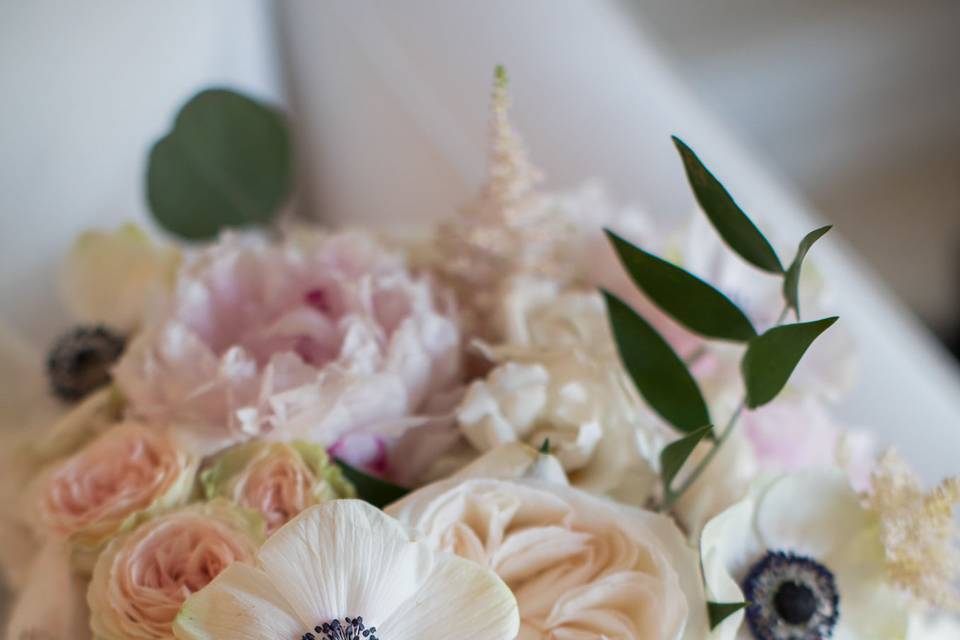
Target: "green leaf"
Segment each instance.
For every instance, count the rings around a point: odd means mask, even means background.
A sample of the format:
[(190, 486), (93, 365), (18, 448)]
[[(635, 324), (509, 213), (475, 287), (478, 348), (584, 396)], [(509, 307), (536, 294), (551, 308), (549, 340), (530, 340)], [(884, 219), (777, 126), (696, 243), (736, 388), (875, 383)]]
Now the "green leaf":
[(659, 333), (634, 311), (613, 294), (603, 290), (606, 301), (611, 328), (623, 363), (639, 392), (650, 406), (669, 423), (681, 432), (690, 433), (711, 423), (708, 410), (699, 387), (685, 365)]
[(546, 455), (550, 453), (550, 438), (545, 438), (540, 448), (539, 449), (539, 453)]
[(342, 470), (344, 478), (353, 485), (359, 498), (381, 509), (407, 495), (410, 490), (370, 475), (335, 457), (335, 462)]
[(744, 313), (721, 292), (712, 286), (681, 268), (651, 254), (627, 241), (610, 230), (605, 230), (621, 261), (636, 285), (657, 305), (676, 320), (693, 331), (707, 337), (741, 342), (749, 340), (757, 335), (750, 321)]
[(719, 625), (729, 616), (749, 606), (749, 602), (723, 603), (709, 601), (707, 603), (710, 626), (711, 630), (715, 629)]
[(156, 143), (150, 152), (146, 179), (147, 197), (154, 218), (165, 229), (186, 239), (205, 239), (213, 237), (224, 228), (269, 223), (287, 199), (292, 183), (291, 145), (286, 125), (280, 113), (247, 97), (225, 89), (214, 89), (200, 92), (181, 109), (170, 132)]
[(672, 136), (673, 140), (682, 158), (687, 176), (699, 204), (715, 228), (727, 244), (745, 260), (762, 270), (777, 274), (783, 274), (783, 268), (774, 250), (762, 233), (736, 203), (730, 194), (702, 163), (693, 151), (678, 137)]
[(783, 292), (784, 298), (790, 308), (794, 309), (797, 319), (800, 320), (799, 295), (799, 282), (802, 264), (807, 254), (814, 243), (831, 229), (831, 224), (810, 232), (800, 242), (796, 256), (786, 272), (783, 283)]
[(661, 476), (664, 484), (665, 490), (669, 493), (672, 482), (701, 440), (712, 432), (712, 426), (708, 425), (667, 445), (660, 453)]
[(773, 328), (751, 341), (741, 362), (741, 369), (747, 392), (747, 406), (754, 409), (771, 401), (783, 388), (803, 355), (816, 338), (836, 321), (837, 316), (815, 321), (785, 325)]

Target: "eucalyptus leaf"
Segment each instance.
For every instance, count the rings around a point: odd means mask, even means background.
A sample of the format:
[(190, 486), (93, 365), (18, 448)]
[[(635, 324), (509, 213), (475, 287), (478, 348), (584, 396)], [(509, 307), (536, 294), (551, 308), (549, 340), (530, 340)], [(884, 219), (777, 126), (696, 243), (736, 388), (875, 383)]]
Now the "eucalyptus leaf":
[(276, 111), (245, 96), (226, 89), (211, 89), (197, 94), (180, 111), (170, 132), (156, 143), (150, 152), (146, 179), (147, 199), (154, 218), (165, 229), (186, 239), (205, 239), (213, 237), (225, 228), (269, 223), (287, 199), (292, 185), (292, 167), (290, 137), (283, 117)]
[(370, 475), (363, 471), (352, 466), (336, 457), (335, 462), (342, 472), (344, 478), (352, 484), (356, 491), (357, 497), (381, 509), (407, 495), (410, 490)]
[(623, 265), (636, 285), (657, 305), (676, 320), (693, 331), (707, 337), (741, 342), (749, 340), (757, 335), (749, 319), (728, 297), (711, 285), (676, 265), (655, 256), (634, 245), (610, 230), (605, 230)]
[(833, 227), (828, 225), (809, 232), (800, 242), (796, 256), (786, 272), (783, 283), (783, 296), (789, 307), (793, 309), (798, 320), (800, 319), (799, 285), (802, 263), (813, 244)]
[(702, 163), (693, 151), (678, 137), (672, 136), (673, 140), (681, 156), (687, 176), (699, 204), (715, 228), (727, 244), (745, 260), (762, 270), (777, 274), (783, 274), (783, 268), (779, 259), (771, 245), (756, 226), (737, 204), (725, 188)]
[(670, 424), (683, 433), (691, 433), (710, 423), (709, 413), (700, 389), (684, 363), (659, 333), (627, 305), (610, 292), (603, 291), (606, 300), (610, 325), (623, 363), (639, 392), (650, 406)]
[(836, 321), (836, 316), (815, 321), (784, 325), (773, 328), (751, 341), (741, 362), (741, 370), (747, 393), (747, 406), (751, 408), (759, 407), (773, 400), (783, 388), (802, 357), (814, 340)]
[(749, 606), (749, 602), (724, 603), (708, 601), (707, 603), (710, 626), (711, 630), (715, 629), (718, 626), (727, 618), (737, 612)]
[(708, 425), (667, 445), (660, 453), (661, 476), (665, 489), (669, 493), (672, 482), (699, 443), (712, 432), (712, 426)]

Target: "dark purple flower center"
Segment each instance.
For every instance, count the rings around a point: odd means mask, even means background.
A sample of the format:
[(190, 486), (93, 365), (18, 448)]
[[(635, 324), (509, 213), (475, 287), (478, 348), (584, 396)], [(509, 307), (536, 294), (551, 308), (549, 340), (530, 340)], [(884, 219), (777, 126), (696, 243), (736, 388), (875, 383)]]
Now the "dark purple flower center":
[(365, 628), (362, 617), (344, 617), (342, 622), (338, 619), (316, 626), (313, 632), (306, 632), (300, 640), (378, 640), (375, 627)]

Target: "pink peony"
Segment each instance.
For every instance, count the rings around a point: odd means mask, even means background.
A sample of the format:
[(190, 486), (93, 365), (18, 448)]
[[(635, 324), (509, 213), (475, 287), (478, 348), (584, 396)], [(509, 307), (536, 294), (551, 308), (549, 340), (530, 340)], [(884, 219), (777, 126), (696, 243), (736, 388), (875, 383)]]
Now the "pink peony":
[(452, 385), (458, 377), (460, 336), (457, 322), (428, 279), (411, 275), (401, 259), (368, 237), (357, 233), (327, 235), (304, 233), (274, 244), (261, 237), (228, 234), (184, 264), (171, 302), (132, 344), (114, 372), (118, 383), (128, 397), (134, 414), (150, 420), (170, 421), (189, 433), (203, 451), (211, 452), (257, 436), (286, 440), (300, 437), (329, 447), (344, 439), (372, 432), (389, 438), (420, 422), (416, 415), (431, 395)]

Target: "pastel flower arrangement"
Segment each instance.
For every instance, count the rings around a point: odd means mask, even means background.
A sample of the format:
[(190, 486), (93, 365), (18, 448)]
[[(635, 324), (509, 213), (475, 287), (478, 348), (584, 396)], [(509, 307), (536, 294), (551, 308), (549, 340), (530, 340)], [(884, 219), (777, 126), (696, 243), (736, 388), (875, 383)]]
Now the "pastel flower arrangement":
[[(65, 300), (78, 325), (57, 342), (47, 361), (49, 389), (61, 405), (30, 401), (23, 415), (54, 416), (49, 427), (4, 425), (0, 566), (15, 598), (6, 622), (7, 638), (383, 640), (462, 638), (478, 640), (886, 640), (960, 637), (957, 532), (953, 518), (960, 480), (949, 479), (928, 493), (902, 460), (836, 420), (832, 408), (852, 377), (854, 350), (835, 317), (824, 317), (830, 290), (806, 256), (827, 227), (810, 233), (788, 265), (686, 143), (675, 141), (701, 211), (678, 228), (665, 229), (639, 211), (615, 209), (595, 185), (570, 193), (549, 193), (510, 122), (506, 75), (498, 68), (494, 90), (489, 178), (475, 202), (414, 241), (361, 230), (335, 231), (277, 216), (290, 194), (289, 135), (278, 113), (237, 93), (207, 90), (184, 107), (173, 130), (151, 151), (147, 199), (160, 226), (198, 244), (163, 242), (132, 226), (81, 235), (66, 261)], [(196, 166), (206, 162), (221, 172), (214, 182)]]

